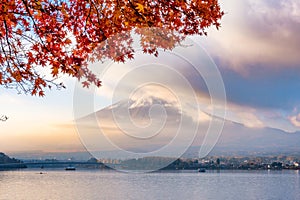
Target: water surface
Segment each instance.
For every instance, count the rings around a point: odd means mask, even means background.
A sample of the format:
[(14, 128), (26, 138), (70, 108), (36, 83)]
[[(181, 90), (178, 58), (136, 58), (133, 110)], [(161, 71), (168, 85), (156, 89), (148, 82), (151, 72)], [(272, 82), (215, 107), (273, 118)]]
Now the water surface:
[(143, 199), (147, 200), (160, 199), (184, 199), (207, 200), (211, 199), (250, 200), (258, 199), (263, 200), (300, 200), (300, 176), (298, 171), (221, 171), (221, 173), (213, 172), (202, 173), (192, 172), (171, 172), (140, 174), (134, 174), (120, 173), (112, 171), (84, 170), (71, 171), (57, 170), (53, 170), (43, 171), (43, 174), (35, 170), (24, 170), (20, 171), (0, 171), (0, 200), (16, 200), (21, 199), (30, 200), (53, 199), (57, 200), (64, 199), (97, 199), (118, 200), (135, 199), (139, 200)]

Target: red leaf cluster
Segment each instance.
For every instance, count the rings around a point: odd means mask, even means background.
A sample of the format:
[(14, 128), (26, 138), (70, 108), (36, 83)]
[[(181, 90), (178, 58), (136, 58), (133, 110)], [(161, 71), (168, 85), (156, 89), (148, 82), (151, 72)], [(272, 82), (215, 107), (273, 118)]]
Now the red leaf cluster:
[(140, 35), (140, 44), (145, 53), (158, 55), (157, 49), (171, 50), (188, 35), (206, 35), (206, 28), (211, 26), (220, 27), (219, 21), (223, 15), (217, 0), (115, 0), (2, 0), (0, 6), (0, 84), (9, 88), (13, 88), (35, 95), (44, 96), (44, 88), (49, 87), (54, 84), (58, 87), (65, 87), (55, 81), (60, 75), (65, 74), (75, 77), (82, 81), (83, 87), (89, 87), (91, 83), (100, 88), (102, 82), (86, 67), (89, 61), (108, 59), (118, 62), (123, 62), (127, 59), (133, 59), (134, 55), (132, 34)]

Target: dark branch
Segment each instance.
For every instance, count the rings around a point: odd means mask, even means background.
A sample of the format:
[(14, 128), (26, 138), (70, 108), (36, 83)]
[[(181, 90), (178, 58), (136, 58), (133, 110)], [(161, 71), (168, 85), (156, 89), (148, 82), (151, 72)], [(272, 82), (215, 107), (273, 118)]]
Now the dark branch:
[(3, 114), (0, 118), (0, 121), (3, 121), (4, 122), (8, 120), (8, 117), (4, 115)]

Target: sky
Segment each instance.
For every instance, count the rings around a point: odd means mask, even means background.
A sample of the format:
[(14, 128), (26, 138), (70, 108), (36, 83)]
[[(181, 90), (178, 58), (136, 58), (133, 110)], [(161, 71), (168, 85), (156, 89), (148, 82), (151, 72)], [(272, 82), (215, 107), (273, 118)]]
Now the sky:
[[(209, 29), (208, 37), (192, 37), (191, 39), (199, 43), (215, 63), (223, 79), (226, 93), (227, 105), (227, 110), (226, 120), (240, 123), (249, 128), (276, 128), (292, 134), (300, 129), (300, 35), (300, 2), (296, 0), (221, 0), (220, 4), (225, 13), (221, 22), (222, 26), (218, 32), (213, 28)], [(66, 77), (62, 77), (68, 89), (58, 91), (54, 90), (46, 92), (46, 96), (42, 98), (19, 94), (15, 91), (0, 88), (0, 113), (8, 116), (9, 120), (0, 124), (0, 152), (27, 151), (41, 150), (46, 151), (80, 151), (84, 150), (75, 126), (73, 125), (74, 119), (74, 91), (84, 91), (76, 86), (76, 80)], [(136, 85), (137, 79), (129, 76), (119, 88), (115, 88), (120, 78), (124, 77), (132, 65), (143, 61), (144, 57), (140, 57), (131, 63), (121, 64), (112, 64), (103, 78), (103, 86), (94, 93), (95, 106), (92, 108), (96, 111), (110, 105), (113, 92), (118, 91), (116, 99), (121, 99), (126, 96), (127, 89)], [(193, 76), (193, 72), (183, 67), (181, 72), (187, 74), (194, 84), (195, 91), (203, 98), (203, 102), (208, 102), (207, 89), (202, 81)], [(176, 87), (181, 87), (177, 80), (166, 71), (162, 70), (155, 74), (155, 68), (148, 76), (162, 77)], [(164, 53), (158, 60), (152, 60), (159, 63), (163, 66), (170, 65), (185, 65), (183, 61), (173, 61)], [(209, 105), (204, 110), (209, 113)], [(82, 116), (90, 114), (83, 112)]]

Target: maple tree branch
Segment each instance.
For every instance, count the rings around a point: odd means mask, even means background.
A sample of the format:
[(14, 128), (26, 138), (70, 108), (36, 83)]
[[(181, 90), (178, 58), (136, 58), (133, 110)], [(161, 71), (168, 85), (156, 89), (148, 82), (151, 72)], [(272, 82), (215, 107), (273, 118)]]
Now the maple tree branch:
[[(92, 7), (90, 6), (89, 10), (88, 15), (86, 18), (84, 30), (86, 30), (87, 25), (88, 21), (90, 18), (91, 11)], [(88, 1), (90, 2), (91, 0)]]
[(91, 0), (91, 2), (93, 5), (96, 11), (98, 24), (99, 24), (99, 28), (101, 32), (102, 41), (103, 41), (107, 40), (107, 38), (105, 34), (104, 35), (104, 31), (101, 27), (100, 29), (101, 25), (100, 18), (101, 20), (100, 15), (100, 14), (97, 7), (93, 1), (94, 0)]
[(36, 24), (35, 20), (31, 14), (27, 3), (25, 0), (22, 0), (23, 3), (25, 7), (26, 11), (28, 14), (33, 24), (34, 28), (36, 31), (38, 37), (42, 44), (45, 46), (44, 42), (41, 37), (40, 34), (40, 30)]
[(145, 16), (144, 16), (141, 14), (140, 13), (136, 8), (131, 1), (132, 0), (128, 0), (129, 3), (131, 7), (135, 12), (135, 14), (139, 17), (140, 17), (144, 20), (145, 20)]
[(12, 54), (11, 45), (9, 41), (9, 37), (8, 39), (9, 34), (9, 30), (8, 29), (6, 20), (4, 18), (4, 22), (6, 34), (5, 33), (7, 43), (9, 50), (9, 54), (11, 55)]
[(4, 122), (8, 120), (8, 117), (4, 115), (3, 114), (0, 118), (0, 121)]
[[(110, 59), (116, 62), (123, 62), (127, 59), (132, 59), (134, 50), (132, 46), (133, 34), (137, 34), (141, 37), (140, 44), (145, 53), (157, 55), (158, 49), (171, 50), (187, 35), (200, 34), (205, 33), (206, 28), (213, 25), (218, 28), (220, 25), (219, 21), (223, 15), (218, 4), (218, 0), (193, 1), (189, 0), (148, 0), (144, 1), (136, 0), (116, 0), (112, 1), (92, 0), (18, 0), (4, 0), (0, 9), (0, 53), (0, 84), (7, 88), (15, 88), (20, 91), (34, 95), (38, 93), (42, 97), (44, 88), (54, 85), (61, 89), (61, 85), (54, 82), (63, 74), (86, 80), (84, 86), (92, 83), (100, 87), (101, 83), (88, 66), (88, 61)], [(39, 66), (49, 69), (51, 77), (43, 76)], [(74, 40), (68, 38), (69, 33), (73, 36)], [(153, 28), (147, 31), (148, 26)]]
[(37, 41), (29, 36), (28, 36), (24, 34), (19, 34), (15, 31), (13, 31), (13, 33), (18, 35), (22, 38), (28, 42), (29, 42), (34, 45), (35, 44), (38, 42), (39, 41)]
[[(43, 46), (44, 49), (48, 52), (54, 57), (56, 57), (56, 55), (49, 49), (47, 47), (42, 39), (40, 35), (40, 30), (35, 21), (33, 17), (30, 12), (28, 5), (25, 0), (22, 0), (23, 3), (29, 16), (31, 19), (35, 29), (37, 33), (37, 35), (40, 41)], [(52, 80), (48, 80), (44, 79), (45, 82), (50, 83), (56, 86), (57, 88), (58, 89), (65, 88), (65, 87), (62, 83), (56, 84), (54, 81), (57, 79), (55, 78)], [(66, 69), (70, 68), (60, 59), (58, 57), (57, 61)], [(74, 70), (74, 73), (78, 73), (77, 72), (73, 67), (71, 69)], [(38, 73), (37, 76), (38, 77), (39, 77)]]
[(9, 69), (10, 67), (10, 63), (8, 58), (10, 58), (10, 56), (8, 56), (4, 48), (4, 45), (2, 40), (0, 40), (1, 42), (1, 47), (2, 51), (4, 54), (6, 58), (6, 62)]

